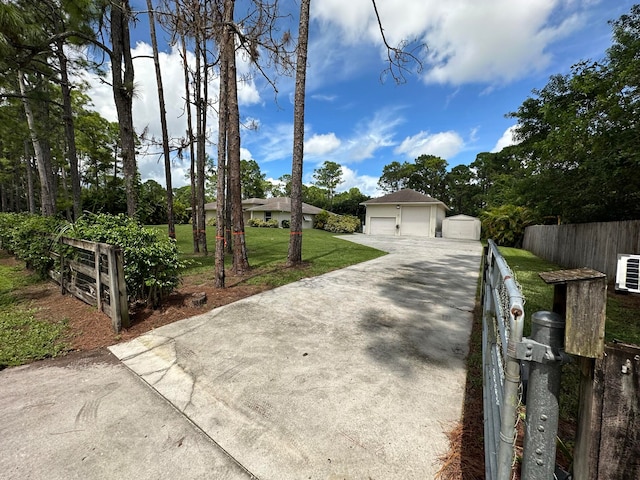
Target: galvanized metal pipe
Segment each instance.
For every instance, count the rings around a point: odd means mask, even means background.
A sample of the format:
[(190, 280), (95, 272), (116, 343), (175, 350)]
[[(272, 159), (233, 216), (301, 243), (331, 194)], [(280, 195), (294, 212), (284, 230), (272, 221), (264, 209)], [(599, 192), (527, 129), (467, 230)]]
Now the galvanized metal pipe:
[[(499, 405), (489, 405), (488, 410), (497, 407), (498, 413), (490, 418), (500, 421), (499, 425), (494, 426), (494, 431), (499, 429), (499, 437), (496, 445), (496, 451), (492, 459), (491, 467), (497, 466), (497, 471), (487, 472), (493, 478), (497, 480), (509, 480), (511, 476), (512, 466), (514, 458), (516, 416), (519, 403), (520, 368), (518, 360), (508, 355), (508, 344), (522, 341), (524, 318), (524, 299), (508, 265), (500, 253), (497, 246), (493, 241), (488, 240), (488, 258), (491, 264), (495, 264), (488, 276), (491, 281), (491, 288), (496, 289), (499, 285), (503, 285), (508, 297), (508, 311), (502, 311), (501, 322), (505, 330), (500, 329), (502, 349), (502, 357), (504, 361), (504, 382), (502, 392), (502, 398), (498, 400)], [(494, 302), (492, 311), (496, 313), (500, 309)]]
[(554, 478), (556, 447), (556, 439), (558, 428), (560, 386), (562, 363), (559, 359), (559, 351), (563, 348), (565, 321), (558, 313), (542, 311), (532, 314), (532, 340), (539, 343), (550, 347), (549, 354), (542, 363), (531, 361), (527, 398), (524, 447), (522, 471), (522, 478), (528, 480), (550, 480)]

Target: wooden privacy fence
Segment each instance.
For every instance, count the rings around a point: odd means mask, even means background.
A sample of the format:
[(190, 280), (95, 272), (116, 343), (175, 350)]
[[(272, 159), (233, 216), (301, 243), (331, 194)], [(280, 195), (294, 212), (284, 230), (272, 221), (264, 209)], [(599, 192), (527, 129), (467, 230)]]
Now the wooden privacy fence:
[(120, 248), (109, 244), (92, 242), (64, 237), (59, 237), (58, 242), (60, 246), (60, 253), (51, 252), (51, 256), (56, 261), (54, 270), (50, 271), (50, 277), (60, 285), (63, 294), (69, 293), (88, 304), (94, 306), (111, 317), (114, 331), (119, 332), (123, 326), (128, 328), (129, 324), (128, 304), (123, 265), (123, 254)]
[(580, 471), (574, 470), (575, 479), (596, 480), (637, 480), (640, 476), (640, 346), (619, 344), (607, 344), (602, 358), (596, 360), (594, 368), (583, 372), (592, 382), (583, 406), (586, 411), (583, 415), (589, 421), (584, 427), (584, 443), (576, 455), (584, 455), (586, 460)]
[(616, 279), (617, 254), (640, 254), (640, 220), (629, 221), (578, 224), (556, 225), (539, 225), (526, 227), (523, 248), (546, 260), (568, 268), (576, 268), (587, 267), (605, 273), (610, 280)]

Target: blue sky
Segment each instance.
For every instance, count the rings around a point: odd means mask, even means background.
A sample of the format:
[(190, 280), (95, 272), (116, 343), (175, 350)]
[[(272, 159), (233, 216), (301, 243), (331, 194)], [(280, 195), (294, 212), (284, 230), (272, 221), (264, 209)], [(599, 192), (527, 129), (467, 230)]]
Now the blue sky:
[[(306, 106), (304, 182), (311, 183), (313, 171), (327, 159), (342, 164), (344, 181), (337, 191), (357, 187), (365, 194), (378, 197), (377, 182), (384, 166), (393, 161), (412, 161), (422, 153), (444, 157), (450, 166), (472, 163), (479, 152), (497, 151), (511, 142), (508, 129), (516, 123), (504, 115), (517, 109), (535, 88), (543, 88), (552, 74), (568, 73), (571, 65), (581, 60), (600, 59), (611, 44), (611, 30), (607, 22), (629, 11), (632, 0), (415, 0), (377, 0), (387, 39), (393, 44), (407, 38), (417, 38), (429, 47), (423, 51), (424, 70), (408, 76), (406, 84), (396, 85), (391, 78), (381, 83), (381, 74), (385, 67), (381, 39), (370, 0), (312, 0)], [(240, 86), (240, 117), (258, 123), (258, 130), (242, 132), (242, 158), (256, 160), (268, 178), (274, 180), (291, 170), (294, 78), (279, 78), (277, 99), (272, 88), (257, 75)], [(170, 136), (183, 136), (187, 122), (183, 113), (184, 88), (179, 55), (162, 40), (167, 36), (160, 30), (162, 76), (167, 98)], [(134, 125), (140, 133), (144, 128), (160, 139), (155, 78), (151, 59), (139, 58), (135, 62), (137, 95), (134, 105)], [(88, 76), (95, 108), (111, 121), (117, 120), (109, 87)], [(164, 175), (161, 158), (156, 154), (138, 157), (142, 180), (153, 179), (164, 185)], [(141, 15), (132, 36), (135, 55), (151, 55), (147, 17)], [(173, 187), (186, 185), (187, 160), (173, 159)], [(210, 139), (216, 141), (216, 116), (213, 110), (209, 113)], [(133, 9), (146, 10), (145, 1), (132, 0)], [(252, 67), (240, 59), (239, 72), (250, 73)], [(299, 3), (288, 0), (281, 3), (296, 12)], [(216, 147), (212, 143), (207, 150), (215, 158)], [(293, 18), (290, 28), (297, 33), (297, 19)], [(210, 88), (218, 90), (215, 78)]]

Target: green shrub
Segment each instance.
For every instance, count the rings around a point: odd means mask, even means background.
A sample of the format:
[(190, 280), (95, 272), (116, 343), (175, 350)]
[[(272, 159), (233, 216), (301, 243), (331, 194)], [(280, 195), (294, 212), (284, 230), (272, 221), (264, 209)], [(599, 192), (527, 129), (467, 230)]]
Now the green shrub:
[(281, 221), (281, 227), (286, 229), (290, 228), (290, 221), (286, 219)]
[(0, 213), (0, 248), (8, 252), (13, 254), (13, 239), (14, 229), (18, 223), (22, 223), (22, 218), (25, 214), (11, 213)]
[(510, 247), (521, 248), (524, 237), (524, 232), (526, 227), (535, 223), (535, 218), (533, 212), (525, 207), (518, 206), (507, 204), (480, 212), (480, 217), (482, 224), (483, 238), (488, 239), (493, 239), (497, 245)]
[(252, 227), (267, 228), (278, 228), (279, 226), (278, 221), (275, 219), (271, 219), (266, 221), (261, 219), (256, 218), (252, 218), (248, 220), (247, 224)]
[(65, 235), (96, 242), (103, 242), (119, 246), (123, 249), (125, 278), (129, 300), (141, 300), (152, 306), (156, 306), (172, 291), (180, 284), (179, 274), (186, 264), (178, 259), (178, 251), (175, 240), (166, 237), (159, 232), (144, 227), (134, 220), (122, 214), (116, 216), (105, 214), (92, 214), (81, 217), (66, 231)]
[(358, 217), (347, 215), (330, 215), (325, 224), (324, 230), (334, 233), (353, 233), (357, 231), (360, 227), (360, 221)]
[(3, 248), (25, 262), (27, 267), (33, 270), (41, 277), (45, 278), (54, 263), (49, 254), (52, 247), (55, 234), (65, 222), (55, 217), (44, 217), (39, 215), (23, 213), (19, 214), (6, 213), (0, 215), (0, 239)]
[(328, 212), (324, 210), (323, 209), (320, 213), (316, 214), (313, 220), (313, 228), (322, 230), (325, 229), (325, 226), (330, 216)]

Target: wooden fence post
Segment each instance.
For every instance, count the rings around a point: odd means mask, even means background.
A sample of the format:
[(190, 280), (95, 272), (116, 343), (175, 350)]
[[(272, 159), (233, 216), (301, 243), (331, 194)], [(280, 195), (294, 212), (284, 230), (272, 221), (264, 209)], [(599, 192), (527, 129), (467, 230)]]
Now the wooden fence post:
[(102, 302), (102, 294), (100, 269), (101, 255), (101, 245), (98, 243), (96, 243), (94, 253), (94, 273), (96, 293), (95, 292), (96, 301), (97, 305), (96, 306), (99, 311), (103, 311)]
[(63, 237), (60, 237), (58, 241), (60, 250), (59, 254), (60, 266), (60, 277), (59, 275), (61, 290), (61, 295), (65, 295), (66, 291), (65, 282), (65, 278), (64, 274), (65, 270), (65, 259), (64, 250), (65, 250), (64, 246)]
[(589, 465), (590, 466), (589, 477), (573, 477), (589, 480), (637, 480), (640, 476), (640, 346), (616, 343), (606, 345), (604, 359), (596, 361), (595, 377), (599, 395), (594, 410), (594, 433), (597, 433), (598, 443), (592, 446)]
[(128, 300), (124, 270), (124, 257), (122, 248), (116, 247), (115, 250), (115, 269), (114, 273), (117, 277), (118, 289), (118, 294), (117, 299), (119, 303), (119, 307), (121, 318), (121, 325), (126, 328), (130, 327), (130, 320), (128, 308)]
[(121, 249), (113, 246), (108, 246), (107, 251), (107, 255), (110, 275), (109, 276), (109, 284), (111, 315), (113, 328), (116, 333), (120, 331), (123, 326), (126, 328), (130, 325), (129, 319), (127, 298), (123, 267), (123, 257)]
[(606, 275), (593, 269), (578, 269), (539, 273), (540, 277), (548, 284), (554, 284), (553, 310), (566, 318), (565, 340), (565, 352), (577, 356), (580, 369), (580, 393), (577, 432), (573, 466), (574, 478), (584, 480), (595, 479), (596, 470), (594, 466), (600, 442), (600, 431), (597, 427), (599, 406), (602, 398), (598, 383), (594, 375), (595, 359), (601, 358), (604, 353), (604, 339), (606, 315)]

